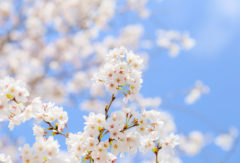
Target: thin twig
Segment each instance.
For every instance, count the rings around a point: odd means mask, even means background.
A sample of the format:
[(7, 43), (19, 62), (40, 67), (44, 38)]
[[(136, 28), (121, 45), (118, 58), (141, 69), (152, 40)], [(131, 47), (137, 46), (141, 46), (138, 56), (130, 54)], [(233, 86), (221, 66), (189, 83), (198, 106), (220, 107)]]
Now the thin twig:
[(156, 159), (156, 163), (159, 163), (158, 158), (158, 152), (159, 151), (155, 152)]
[(134, 127), (139, 125), (140, 124), (136, 123), (135, 124), (129, 127), (124, 128), (120, 131), (123, 132)]
[(54, 127), (51, 123), (45, 120), (43, 120), (45, 123), (49, 125), (49, 129), (52, 130), (56, 131), (54, 132), (57, 136), (58, 134), (63, 136), (65, 136), (63, 137), (68, 138), (68, 133), (65, 134), (59, 131), (57, 126)]
[(110, 102), (107, 106), (106, 104), (105, 111), (105, 118), (107, 121), (108, 117), (108, 112), (112, 104), (115, 99), (116, 98), (114, 94), (112, 94), (112, 97)]

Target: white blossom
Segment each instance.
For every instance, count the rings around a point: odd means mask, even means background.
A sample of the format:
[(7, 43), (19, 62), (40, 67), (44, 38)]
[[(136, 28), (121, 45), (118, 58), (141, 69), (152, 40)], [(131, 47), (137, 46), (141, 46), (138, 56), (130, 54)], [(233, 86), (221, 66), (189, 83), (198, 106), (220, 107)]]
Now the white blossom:
[(182, 136), (180, 137), (180, 141), (179, 148), (184, 151), (187, 155), (192, 156), (197, 155), (202, 149), (205, 145), (206, 143), (206, 139), (205, 134), (204, 136), (201, 132), (197, 131), (193, 131), (191, 132), (190, 132), (188, 136)]
[(13, 163), (10, 156), (8, 155), (6, 155), (2, 153), (0, 153), (0, 162), (7, 163)]
[(163, 48), (165, 48), (169, 50), (169, 53), (170, 57), (177, 57), (181, 49), (185, 49), (188, 50), (192, 48), (195, 44), (195, 40), (190, 37), (188, 33), (181, 33), (177, 31), (171, 30), (164, 30), (160, 29), (162, 30), (157, 31), (157, 45)]
[(235, 140), (238, 136), (238, 130), (236, 128), (232, 127), (233, 128), (230, 128), (228, 133), (224, 133), (219, 135), (220, 136), (217, 136), (215, 140), (215, 144), (221, 148), (222, 150), (229, 151), (231, 149), (235, 142)]
[(204, 85), (201, 81), (196, 81), (195, 84), (194, 88), (192, 89), (191, 90), (187, 96), (185, 98), (185, 103), (190, 105), (191, 104), (195, 103), (202, 95), (203, 94), (208, 94), (210, 90), (208, 86)]
[(40, 137), (36, 138), (36, 141), (32, 147), (31, 147), (27, 144), (26, 144), (21, 148), (19, 149), (21, 153), (21, 158), (23, 162), (34, 162), (38, 163), (46, 161), (55, 162), (53, 161), (58, 160), (58, 157), (60, 157), (59, 149), (59, 145), (57, 141), (52, 138), (54, 137), (50, 137), (46, 139), (42, 137)]
[(122, 92), (125, 96), (125, 98), (134, 99), (135, 97), (138, 93), (141, 87), (142, 80), (141, 76), (142, 72), (141, 72), (143, 60), (132, 52), (128, 52), (125, 48), (120, 48), (118, 49), (114, 49), (111, 51), (109, 53), (106, 57), (106, 62), (100, 72), (96, 74), (94, 79), (99, 83), (103, 83), (108, 91), (112, 93), (113, 94), (117, 94), (118, 91)]

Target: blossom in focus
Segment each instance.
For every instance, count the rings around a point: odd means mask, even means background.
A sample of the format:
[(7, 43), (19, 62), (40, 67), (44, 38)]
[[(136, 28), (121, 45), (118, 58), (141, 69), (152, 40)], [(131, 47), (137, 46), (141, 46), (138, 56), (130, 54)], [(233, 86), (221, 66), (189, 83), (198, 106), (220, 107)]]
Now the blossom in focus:
[(67, 112), (63, 112), (63, 108), (55, 106), (55, 104), (51, 103), (42, 103), (42, 101), (38, 98), (34, 98), (31, 102), (29, 99), (29, 93), (24, 84), (24, 83), (19, 80), (14, 80), (13, 78), (7, 77), (2, 80), (0, 80), (0, 91), (1, 89), (0, 98), (0, 107), (1, 119), (5, 121), (9, 119), (9, 129), (13, 129), (14, 125), (20, 125), (21, 123), (31, 119), (32, 118), (39, 122), (44, 121), (53, 122), (57, 122), (58, 124), (58, 128), (60, 129), (64, 128), (64, 127), (68, 120)]
[(106, 57), (106, 60), (104, 65), (102, 69), (96, 74), (94, 78), (97, 83), (103, 83), (107, 91), (111, 93), (116, 95), (118, 92), (122, 92), (125, 96), (126, 99), (134, 99), (138, 93), (141, 87), (142, 80), (143, 58), (142, 60), (140, 56), (134, 54), (133, 52), (129, 51), (122, 47), (123, 48), (116, 48), (110, 51)]

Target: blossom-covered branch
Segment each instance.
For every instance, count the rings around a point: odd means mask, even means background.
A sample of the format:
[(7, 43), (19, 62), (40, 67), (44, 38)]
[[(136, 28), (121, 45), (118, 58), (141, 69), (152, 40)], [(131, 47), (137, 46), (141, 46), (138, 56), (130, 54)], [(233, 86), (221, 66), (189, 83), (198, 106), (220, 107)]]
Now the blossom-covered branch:
[[(55, 106), (53, 103), (44, 103), (38, 98), (30, 99), (31, 96), (21, 81), (8, 77), (0, 81), (1, 95), (1, 110), (2, 120), (9, 120), (9, 126), (12, 130), (14, 125), (18, 125), (32, 118), (39, 124), (43, 122), (48, 125), (45, 129), (38, 125), (34, 125), (33, 129), (36, 140), (35, 144), (31, 147), (26, 144), (21, 150), (21, 157), (24, 162), (44, 162), (42, 161), (54, 162), (61, 159), (58, 141), (53, 139), (55, 135), (61, 135), (65, 137), (69, 152), (68, 157), (64, 160), (67, 162), (93, 161), (98, 163), (105, 162), (115, 162), (119, 154), (130, 153), (136, 153), (138, 149), (145, 150), (154, 150), (156, 148), (154, 142), (158, 142), (164, 148), (169, 146), (174, 147), (176, 143), (177, 139), (171, 135), (174, 131), (169, 129), (168, 124), (161, 119), (162, 113), (157, 111), (147, 111), (137, 112), (131, 109), (122, 109), (118, 111), (110, 112), (110, 108), (118, 93), (125, 95), (124, 99), (129, 98), (133, 100), (138, 93), (141, 82), (141, 59), (132, 52), (128, 52), (124, 47), (119, 49), (115, 49), (109, 53), (106, 63), (95, 78), (99, 82), (104, 84), (109, 92), (113, 93), (109, 104), (105, 108), (105, 114), (98, 114), (90, 113), (89, 116), (84, 116), (85, 122), (84, 132), (72, 133), (64, 132), (64, 128), (68, 120), (67, 112), (63, 111), (63, 108)], [(47, 136), (48, 132), (51, 135)]]

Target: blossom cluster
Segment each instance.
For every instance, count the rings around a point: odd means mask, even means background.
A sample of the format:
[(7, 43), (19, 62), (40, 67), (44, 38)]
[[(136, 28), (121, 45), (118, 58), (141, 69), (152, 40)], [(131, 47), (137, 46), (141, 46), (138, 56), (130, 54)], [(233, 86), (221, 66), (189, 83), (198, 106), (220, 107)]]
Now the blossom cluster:
[(48, 137), (50, 138), (46, 139), (42, 137), (37, 137), (33, 147), (31, 147), (27, 144), (26, 143), (23, 147), (19, 149), (21, 153), (21, 158), (24, 163), (31, 162), (37, 163), (48, 162), (59, 162), (61, 159), (59, 151), (59, 145), (57, 141), (52, 138), (54, 137)]
[(1, 80), (0, 81), (0, 105), (0, 109), (1, 115), (0, 120), (2, 121), (8, 119), (8, 118), (13, 121), (19, 121), (16, 119), (22, 119), (21, 115), (23, 111), (24, 107), (24, 105), (23, 104), (27, 102), (27, 99), (29, 95), (29, 93), (24, 87), (22, 82), (18, 80), (16, 81), (15, 82), (13, 78), (6, 77), (5, 79)]
[[(84, 116), (85, 121), (83, 131), (75, 133), (69, 132), (67, 127), (68, 115), (66, 111), (61, 107), (56, 106), (53, 102), (46, 103), (42, 102), (40, 98), (32, 98), (26, 86), (22, 81), (7, 77), (0, 81), (0, 109), (1, 121), (9, 121), (9, 127), (12, 131), (15, 125), (19, 125), (27, 120), (34, 119), (36, 123), (32, 129), (36, 139), (35, 143), (31, 146), (27, 144), (20, 148), (21, 158), (22, 162), (54, 162), (58, 162), (77, 163), (86, 161), (100, 163), (108, 162), (110, 163), (115, 162), (120, 157), (124, 157), (126, 153), (133, 154), (139, 152), (146, 153), (150, 150), (156, 156), (153, 162), (164, 163), (172, 162), (179, 163), (180, 161), (175, 147), (179, 145), (179, 149), (190, 156), (197, 155), (206, 144), (206, 137), (201, 133), (197, 131), (191, 132), (189, 136), (179, 135), (175, 135), (176, 127), (172, 118), (168, 113), (158, 110), (150, 110), (147, 108), (158, 108), (162, 101), (161, 98), (145, 98), (138, 94), (142, 81), (142, 68), (143, 58), (123, 48), (115, 48), (106, 55), (106, 61), (103, 65), (101, 70), (94, 76), (94, 80), (99, 84), (104, 86), (112, 95), (110, 102), (106, 105), (99, 101), (87, 101), (81, 105), (86, 109), (89, 107), (99, 109), (99, 113), (95, 113), (91, 112), (88, 116)], [(230, 150), (238, 134), (236, 129), (231, 129), (229, 133), (220, 135), (215, 139), (215, 144), (226, 150)], [(118, 96), (116, 96), (118, 92), (124, 94), (126, 99), (130, 98), (132, 106), (127, 106), (127, 102), (123, 105), (121, 110), (112, 111), (110, 109), (113, 103)], [(58, 140), (54, 138), (57, 134), (66, 138), (67, 152), (61, 152)], [(0, 161), (11, 163), (12, 161), (8, 155), (0, 154)], [(199, 91), (206, 90), (206, 86), (198, 82), (194, 92)], [(105, 113), (101, 113), (100, 107), (104, 107)], [(101, 90), (97, 84), (94, 88)], [(141, 108), (141, 110), (136, 110), (136, 106)], [(84, 75), (79, 73), (80, 76)]]
[(100, 72), (98, 72), (95, 76), (95, 80), (99, 83), (103, 83), (106, 89), (111, 93), (116, 95), (118, 91), (122, 92), (125, 96), (128, 100), (129, 99), (133, 100), (138, 94), (139, 91), (141, 87), (142, 79), (142, 69), (143, 59), (140, 58), (140, 56), (136, 55), (132, 52), (128, 52), (125, 48), (121, 47), (123, 48), (116, 48), (109, 52), (106, 58), (106, 61), (103, 67)]
[(38, 122), (44, 121), (49, 123), (56, 122), (59, 130), (62, 130), (67, 122), (68, 119), (67, 112), (63, 111), (63, 108), (55, 106), (53, 103), (44, 103), (39, 99), (41, 98), (34, 98), (31, 102), (29, 98), (29, 93), (22, 82), (18, 80), (15, 81), (13, 78), (7, 77), (2, 80), (0, 80), (0, 88), (1, 92), (0, 97), (0, 104), (1, 121), (4, 121), (9, 120), (9, 129), (13, 129), (14, 125), (19, 125), (23, 122), (24, 122), (33, 118), (34, 119)]
[(119, 154), (123, 157), (125, 153), (129, 153), (134, 154), (139, 150), (143, 152), (151, 151), (158, 152), (160, 149), (165, 150), (169, 147), (173, 149), (178, 143), (178, 136), (173, 134), (174, 130), (174, 126), (170, 127), (172, 123), (170, 119), (163, 119), (165, 113), (156, 111), (144, 111), (140, 113), (134, 111), (128, 108), (125, 108), (121, 111), (112, 112), (108, 119), (104, 114), (97, 114), (91, 113), (88, 117), (84, 117), (86, 121), (85, 123), (86, 125), (83, 132), (79, 132), (75, 134), (70, 134), (66, 141), (67, 141), (68, 149), (73, 156), (80, 161), (81, 160), (93, 160), (98, 163), (109, 162), (114, 162), (117, 158)]
[[(116, 97), (117, 92), (120, 91), (128, 98), (133, 99), (137, 97), (142, 81), (142, 66), (143, 60), (132, 52), (128, 52), (124, 47), (118, 49), (114, 49), (108, 53), (106, 61), (102, 69), (96, 76), (98, 82), (103, 83), (112, 96), (110, 103), (105, 106), (105, 114), (99, 113), (100, 114), (90, 113), (89, 116), (84, 116), (85, 122), (84, 131), (76, 134), (70, 133), (63, 129), (67, 128), (68, 114), (61, 108), (52, 103), (44, 103), (38, 98), (32, 98), (27, 89), (24, 83), (19, 80), (15, 80), (11, 77), (7, 77), (0, 81), (1, 96), (0, 100), (1, 104), (2, 121), (9, 121), (9, 128), (13, 129), (15, 125), (19, 125), (28, 120), (33, 119), (38, 123), (33, 126), (33, 132), (36, 137), (36, 141), (31, 148), (27, 143), (20, 149), (22, 162), (53, 162), (62, 161), (58, 141), (53, 139), (55, 135), (60, 135), (65, 136), (69, 154), (64, 161), (67, 162), (93, 161), (98, 163), (105, 162), (113, 162), (117, 160), (119, 153), (122, 157), (126, 153), (135, 153), (139, 150), (143, 152), (148, 151), (152, 151), (157, 155), (162, 151), (169, 148), (173, 149), (178, 143), (178, 136), (174, 135), (175, 130), (175, 126), (170, 116), (166, 113), (152, 110), (148, 111), (144, 109), (140, 113), (130, 108), (124, 108), (120, 111), (110, 112), (110, 108)], [(159, 99), (156, 99), (156, 105), (159, 105)], [(4, 156), (2, 159), (9, 159)], [(150, 104), (145, 104), (143, 108)], [(108, 87), (113, 84), (114, 87)], [(40, 124), (42, 122), (45, 126)]]

